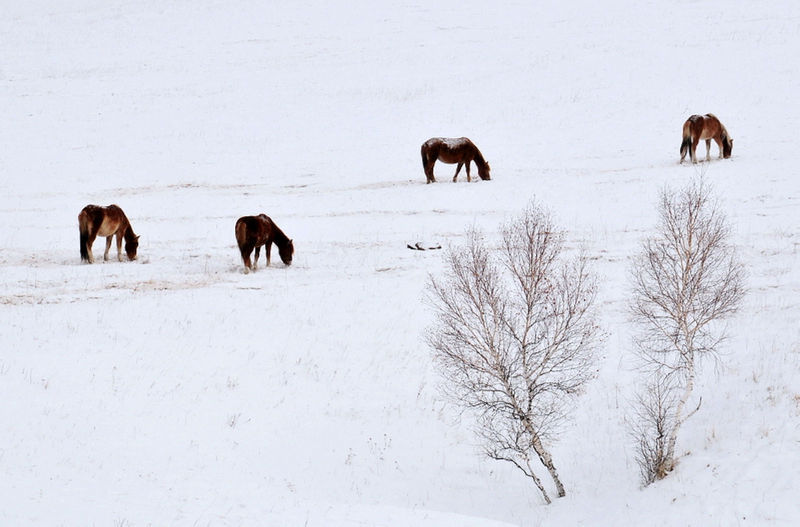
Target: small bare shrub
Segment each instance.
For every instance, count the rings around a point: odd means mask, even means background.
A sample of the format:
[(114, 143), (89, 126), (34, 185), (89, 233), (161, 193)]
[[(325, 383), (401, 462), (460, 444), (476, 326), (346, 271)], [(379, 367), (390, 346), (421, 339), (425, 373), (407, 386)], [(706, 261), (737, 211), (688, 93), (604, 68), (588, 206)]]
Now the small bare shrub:
[(672, 460), (666, 458), (668, 438), (673, 433), (675, 409), (677, 404), (674, 389), (669, 383), (669, 379), (665, 377), (654, 377), (646, 388), (637, 394), (635, 402), (635, 414), (633, 422), (633, 436), (636, 448), (635, 453), (635, 459), (640, 469), (641, 482), (646, 486), (666, 476), (668, 472), (672, 470)]

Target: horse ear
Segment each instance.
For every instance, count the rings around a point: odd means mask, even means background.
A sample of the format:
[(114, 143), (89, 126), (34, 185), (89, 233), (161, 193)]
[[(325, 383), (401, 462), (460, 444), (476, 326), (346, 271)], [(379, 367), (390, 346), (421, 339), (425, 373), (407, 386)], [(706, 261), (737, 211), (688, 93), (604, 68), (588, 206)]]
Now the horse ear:
[(136, 238), (137, 242), (139, 240), (140, 236), (141, 235), (137, 235)]

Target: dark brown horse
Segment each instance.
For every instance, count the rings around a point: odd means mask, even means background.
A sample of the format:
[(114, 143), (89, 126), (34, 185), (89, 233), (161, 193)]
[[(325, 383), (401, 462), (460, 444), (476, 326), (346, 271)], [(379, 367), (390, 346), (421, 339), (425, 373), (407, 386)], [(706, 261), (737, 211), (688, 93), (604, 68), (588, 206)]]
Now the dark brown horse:
[[(256, 269), (261, 246), (264, 245), (268, 267), (270, 263), (271, 246), (273, 242), (278, 246), (280, 258), (286, 266), (291, 265), (294, 251), (293, 241), (286, 236), (265, 213), (257, 216), (245, 216), (238, 219), (235, 226), (235, 234), (245, 268), (245, 273)], [(250, 255), (255, 247), (255, 259), (251, 266)]]
[(710, 144), (712, 139), (716, 142), (719, 149), (719, 158), (728, 158), (732, 155), (733, 141), (725, 128), (716, 116), (710, 113), (702, 116), (696, 115), (690, 116), (685, 122), (683, 126), (682, 141), (680, 149), (681, 157), (680, 162), (682, 162), (689, 151), (692, 163), (697, 163), (696, 150), (700, 140), (705, 140), (707, 149), (706, 160), (710, 160)]
[(106, 237), (106, 246), (103, 260), (108, 260), (112, 239), (116, 234), (116, 240), (118, 260), (122, 261), (121, 249), (123, 236), (125, 240), (125, 252), (130, 260), (135, 260), (137, 256), (138, 241), (139, 237), (134, 232), (127, 217), (119, 206), (113, 204), (106, 207), (94, 205), (88, 205), (84, 207), (78, 216), (80, 239), (80, 252), (82, 261), (94, 262), (92, 251), (92, 246), (97, 236)]
[(478, 168), (479, 176), (484, 180), (490, 180), (490, 166), (484, 159), (481, 153), (471, 140), (465, 137), (459, 138), (432, 138), (423, 143), (421, 150), (421, 154), (425, 173), (428, 183), (434, 182), (434, 165), (437, 160), (450, 164), (458, 164), (453, 180), (455, 182), (462, 166), (466, 165), (467, 180), (471, 182), (470, 173), (470, 162), (474, 161)]

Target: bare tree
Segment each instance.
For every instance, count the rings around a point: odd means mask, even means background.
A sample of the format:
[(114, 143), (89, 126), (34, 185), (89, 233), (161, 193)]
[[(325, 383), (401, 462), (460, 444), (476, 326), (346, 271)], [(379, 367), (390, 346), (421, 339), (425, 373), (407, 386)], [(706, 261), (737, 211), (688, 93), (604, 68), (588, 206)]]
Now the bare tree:
[(665, 477), (672, 464), (667, 462), (667, 442), (674, 429), (674, 421), (676, 405), (675, 388), (671, 383), (671, 377), (653, 376), (646, 388), (638, 393), (635, 402), (635, 414), (632, 423), (632, 433), (635, 443), (635, 458), (640, 469), (641, 481), (645, 486)]
[(639, 438), (658, 451), (648, 458), (657, 465), (646, 469), (660, 479), (673, 469), (675, 461), (675, 445), (680, 428), (700, 407), (687, 410), (694, 388), (698, 363), (705, 356), (714, 356), (725, 335), (721, 322), (737, 310), (744, 293), (744, 268), (737, 259), (734, 248), (728, 243), (729, 227), (717, 204), (711, 201), (709, 188), (700, 179), (679, 191), (666, 189), (661, 193), (659, 207), (660, 223), (657, 235), (644, 242), (642, 251), (633, 264), (633, 298), (631, 308), (633, 319), (640, 329), (635, 342), (645, 368), (651, 376), (651, 387), (639, 407), (651, 420), (648, 430), (666, 434), (662, 441), (652, 438)]
[(596, 285), (587, 268), (587, 259), (583, 254), (568, 262), (562, 258), (563, 234), (556, 232), (548, 215), (532, 203), (522, 215), (501, 229), (502, 243), (498, 250), (490, 250), (483, 236), (474, 230), (469, 232), (466, 245), (450, 249), (446, 256), (446, 273), (441, 279), (430, 277), (429, 298), (436, 314), (436, 322), (426, 335), (445, 379), (443, 390), (455, 403), (473, 411), (477, 417), (477, 429), (489, 457), (510, 462), (532, 479), (547, 503), (551, 501), (544, 484), (536, 472), (544, 467), (549, 474), (560, 498), (566, 494), (547, 445), (553, 438), (556, 426), (565, 416), (569, 402), (595, 374), (594, 353), (600, 338), (593, 308)]

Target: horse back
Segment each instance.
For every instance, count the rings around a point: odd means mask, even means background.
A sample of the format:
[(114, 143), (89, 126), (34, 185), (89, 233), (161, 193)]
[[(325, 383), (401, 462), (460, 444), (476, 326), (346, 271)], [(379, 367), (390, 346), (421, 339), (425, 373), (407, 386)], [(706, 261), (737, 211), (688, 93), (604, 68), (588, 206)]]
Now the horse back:
[(263, 245), (272, 239), (273, 224), (272, 220), (264, 214), (256, 216), (246, 216), (242, 217), (237, 220), (235, 230), (237, 241), (240, 247), (246, 244), (252, 244), (258, 246)]
[(704, 115), (693, 115), (688, 118), (684, 126), (684, 136), (687, 136), (687, 126), (691, 136), (702, 140), (716, 138), (721, 136), (723, 128), (718, 118), (712, 114)]
[(127, 218), (121, 208), (113, 204), (107, 207), (92, 205), (88, 205), (84, 207), (78, 217), (80, 228), (92, 233), (97, 236), (106, 237), (127, 230), (129, 224)]
[(428, 152), (435, 155), (433, 156), (446, 163), (456, 163), (470, 161), (476, 156), (477, 148), (468, 137), (452, 138), (445, 138), (437, 137), (430, 139), (423, 144), (423, 152)]

